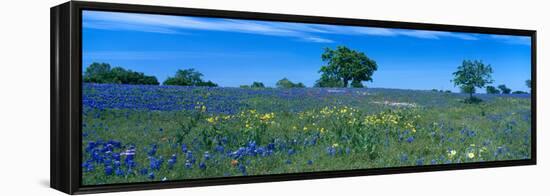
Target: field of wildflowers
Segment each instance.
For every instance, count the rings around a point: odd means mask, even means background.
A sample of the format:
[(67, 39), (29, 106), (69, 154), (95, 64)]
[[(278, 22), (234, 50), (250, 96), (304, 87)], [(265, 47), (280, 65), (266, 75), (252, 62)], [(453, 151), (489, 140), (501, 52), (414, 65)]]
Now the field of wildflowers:
[(462, 94), (412, 90), (380, 89), (351, 89), (309, 88), (283, 89), (267, 88), (263, 89), (97, 84), (85, 83), (83, 87), (82, 144), (82, 183), (86, 185), (192, 179), (217, 177), (374, 168), (525, 159), (530, 158), (531, 110), (530, 95), (477, 95), (485, 101), (479, 104), (466, 104), (461, 101), (468, 95)]

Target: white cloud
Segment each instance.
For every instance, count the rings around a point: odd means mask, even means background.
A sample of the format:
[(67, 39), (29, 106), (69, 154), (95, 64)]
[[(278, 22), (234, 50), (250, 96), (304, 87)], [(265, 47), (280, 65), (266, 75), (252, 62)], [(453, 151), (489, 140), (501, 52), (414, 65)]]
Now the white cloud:
[(527, 36), (520, 36), (502, 35), (491, 35), (490, 37), (497, 40), (502, 41), (505, 43), (509, 44), (526, 45), (531, 45), (531, 38)]
[(328, 39), (316, 37), (305, 37), (304, 40), (318, 43), (332, 43), (335, 41)]
[(234, 32), (264, 35), (290, 37), (298, 38), (300, 40), (318, 43), (332, 43), (336, 41), (321, 36), (329, 34), (354, 35), (385, 36), (405, 36), (423, 39), (439, 39), (445, 37), (466, 40), (475, 40), (479, 39), (473, 34), (458, 33), (435, 31), (395, 29), (370, 27), (363, 27), (317, 24), (304, 24), (284, 22), (272, 22), (248, 20), (224, 19), (219, 19), (179, 16), (113, 12), (92, 11), (84, 11), (83, 16), (84, 20), (83, 27), (88, 28), (111, 30), (129, 30), (146, 32), (165, 33), (182, 33), (184, 29), (204, 30)]

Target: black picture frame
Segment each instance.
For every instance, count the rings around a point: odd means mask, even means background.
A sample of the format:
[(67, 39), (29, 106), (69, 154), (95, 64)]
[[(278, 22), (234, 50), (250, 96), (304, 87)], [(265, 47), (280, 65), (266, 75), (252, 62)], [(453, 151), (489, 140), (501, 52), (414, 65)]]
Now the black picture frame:
[[(265, 182), (343, 177), (437, 171), (496, 167), (529, 165), (536, 165), (536, 97), (537, 93), (536, 70), (536, 30), (527, 30), (465, 26), (387, 21), (295, 15), (202, 9), (170, 7), (90, 2), (72, 1), (51, 8), (51, 82), (51, 99), (50, 156), (51, 166), (50, 170), (51, 187), (68, 194), (75, 194), (171, 188)], [(185, 180), (162, 182), (155, 182), (90, 186), (81, 186), (81, 179), (81, 101), (82, 54), (81, 41), (81, 10), (94, 10), (175, 15), (218, 17), (223, 18), (246, 19), (325, 24), (411, 29), (476, 33), (531, 36), (531, 72), (532, 88), (531, 99), (532, 107), (531, 114), (532, 118), (531, 151), (531, 159), (436, 165), (369, 169), (284, 174)]]

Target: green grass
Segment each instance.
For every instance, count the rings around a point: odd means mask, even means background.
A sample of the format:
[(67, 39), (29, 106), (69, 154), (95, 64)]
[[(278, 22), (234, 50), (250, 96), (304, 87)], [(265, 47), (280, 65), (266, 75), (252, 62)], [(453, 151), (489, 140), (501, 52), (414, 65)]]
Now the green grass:
[[(128, 169), (122, 155), (120, 168), (125, 172), (121, 175), (105, 175), (105, 164), (93, 162), (94, 167), (92, 171), (83, 172), (83, 185), (90, 185), (167, 180), (178, 180), (246, 175), (239, 168), (245, 168), (247, 175), (255, 175), (391, 167), (526, 159), (530, 158), (531, 104), (529, 99), (508, 97), (494, 97), (478, 104), (466, 104), (461, 101), (463, 97), (458, 95), (420, 91), (379, 91), (363, 98), (328, 97), (323, 100), (310, 97), (299, 99), (288, 99), (260, 96), (240, 100), (240, 104), (245, 105), (235, 114), (208, 113), (208, 107), (199, 104), (196, 110), (159, 111), (136, 109), (98, 109), (88, 108), (83, 116), (84, 127), (83, 150), (89, 142), (114, 140), (122, 142), (122, 147), (113, 149), (113, 153), (120, 153), (132, 146), (136, 146), (135, 167)], [(253, 140), (259, 148), (273, 144), (277, 147), (269, 156), (249, 155), (237, 158), (227, 155), (247, 146)], [(151, 157), (164, 159), (159, 170), (150, 170), (150, 157), (147, 152), (153, 144), (158, 145), (158, 151)], [(181, 149), (181, 144), (186, 144), (196, 160), (190, 169), (185, 167), (186, 155)], [(306, 98), (318, 102), (298, 111), (290, 111), (294, 107), (298, 107)], [(178, 160), (170, 170), (167, 162), (174, 153)], [(144, 168), (149, 168), (147, 174), (153, 172), (155, 177), (151, 178), (138, 172)], [(84, 150), (83, 162), (91, 159), (91, 153)], [(215, 151), (219, 144), (225, 148), (223, 153)], [(212, 158), (205, 161), (204, 154), (207, 150)], [(207, 165), (205, 169), (198, 168), (201, 161)], [(289, 150), (294, 150), (294, 154), (289, 155)]]

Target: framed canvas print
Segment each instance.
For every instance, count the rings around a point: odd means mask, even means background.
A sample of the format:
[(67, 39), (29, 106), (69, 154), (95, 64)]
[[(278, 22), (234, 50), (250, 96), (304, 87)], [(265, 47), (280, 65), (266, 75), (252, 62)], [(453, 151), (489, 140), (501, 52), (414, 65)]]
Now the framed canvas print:
[(525, 30), (323, 17), (88, 2), (68, 2), (51, 9), (51, 187), (70, 194), (214, 185), (400, 173), (527, 165), (536, 164), (536, 31)]

